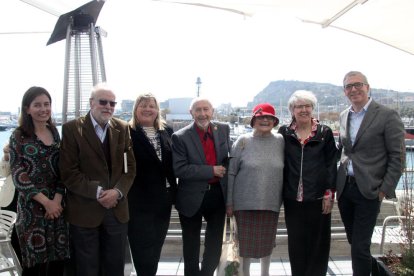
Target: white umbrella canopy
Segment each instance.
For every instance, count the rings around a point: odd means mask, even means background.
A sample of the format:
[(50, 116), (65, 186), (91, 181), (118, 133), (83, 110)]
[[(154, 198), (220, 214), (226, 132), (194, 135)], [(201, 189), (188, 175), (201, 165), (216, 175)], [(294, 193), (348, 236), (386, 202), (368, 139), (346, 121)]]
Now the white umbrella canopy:
[(91, 1), (93, 0), (69, 0), (71, 1), (65, 0), (55, 0), (51, 1), (45, 0), (19, 0), (27, 4), (54, 15), (59, 16), (69, 11), (73, 10), (86, 3)]
[[(51, 1), (45, 0), (2, 0), (0, 4), (0, 34), (10, 35), (11, 34), (26, 34), (47, 33), (51, 33), (59, 16), (80, 6), (88, 2), (87, 0), (55, 0)], [(22, 24), (23, 21), (26, 24)]]
[(414, 25), (414, 1), (410, 0), (314, 0), (311, 1), (307, 0), (184, 0), (172, 1), (166, 0), (166, 2), (194, 5), (205, 7), (221, 9), (241, 14), (247, 16), (254, 16), (259, 12), (266, 10), (278, 14), (291, 15), (305, 22), (318, 24), (324, 27), (331, 27), (354, 33), (380, 42), (408, 53), (414, 55), (414, 32), (411, 30)]
[[(107, 0), (96, 23), (109, 34), (103, 41), (108, 80), (117, 88), (119, 100), (132, 98), (136, 95), (132, 91), (150, 91), (164, 101), (172, 96), (185, 97), (194, 95), (196, 78), (200, 76), (202, 80), (201, 94), (209, 95), (215, 104), (231, 102), (233, 106), (242, 106), (271, 81), (279, 79), (307, 81), (340, 84), (343, 73), (350, 70), (359, 70), (369, 75), (373, 87), (413, 92), (412, 77), (412, 67), (414, 56), (370, 39), (332, 28), (322, 28), (315, 24), (304, 24), (298, 19), (317, 20), (302, 14), (318, 15), (328, 10), (335, 15), (337, 10), (331, 8), (330, 2), (349, 4), (351, 0), (310, 0), (306, 1), (292, 0), (281, 1), (221, 0), (215, 2), (220, 9), (220, 4), (238, 4), (227, 8), (241, 8), (234, 13), (201, 7), (193, 1), (187, 1), (192, 5), (175, 4), (186, 0)], [(54, 92), (54, 110), (60, 110), (61, 106), (65, 45), (63, 41), (45, 47), (59, 16), (85, 4), (89, 0), (0, 0), (0, 41), (2, 45), (0, 74), (3, 78), (3, 89), (14, 95), (13, 103), (0, 102), (0, 110), (10, 110), (8, 106), (20, 106), (20, 93), (33, 84), (45, 87)], [(215, 3), (205, 0), (198, 0), (210, 5)], [(327, 8), (319, 8), (321, 3), (327, 3)], [(407, 30), (404, 35), (408, 37), (413, 33)], [(396, 3), (405, 2), (400, 0), (387, 0)], [(408, 29), (409, 23), (398, 29)], [(16, 32), (10, 35), (1, 33)], [(407, 7), (412, 4), (406, 1)]]
[[(276, 15), (291, 16), (308, 23), (320, 24), (323, 28), (331, 27), (354, 33), (380, 42), (408, 53), (414, 56), (414, 33), (411, 28), (414, 24), (414, 1), (410, 0), (314, 0), (193, 0), (154, 0), (168, 2), (222, 9), (248, 16), (254, 16), (264, 11), (273, 13)], [(28, 26), (34, 26), (38, 27), (30, 32), (42, 32), (47, 31), (51, 32), (55, 18), (90, 1), (86, 0), (2, 0), (2, 12), (14, 13), (16, 20), (25, 20), (25, 12), (30, 10), (31, 16), (30, 20), (36, 17), (36, 22), (28, 22)], [(13, 28), (13, 22), (2, 22), (0, 32), (18, 32), (22, 31)], [(33, 11), (32, 7), (36, 7), (39, 11)], [(46, 12), (50, 16), (45, 16)], [(39, 16), (34, 15), (36, 12)]]

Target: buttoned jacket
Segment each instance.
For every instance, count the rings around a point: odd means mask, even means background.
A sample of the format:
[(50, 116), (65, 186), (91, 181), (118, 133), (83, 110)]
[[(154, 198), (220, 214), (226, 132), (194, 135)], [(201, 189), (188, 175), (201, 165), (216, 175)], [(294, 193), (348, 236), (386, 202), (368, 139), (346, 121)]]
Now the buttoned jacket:
[(342, 150), (337, 178), (337, 195), (339, 199), (345, 186), (347, 171), (348, 160), (352, 160), (352, 165), (355, 179), (359, 189), (363, 196), (368, 199), (374, 199), (378, 197), (379, 191), (384, 192), (387, 198), (395, 198), (395, 189), (401, 176), (405, 161), (404, 126), (397, 112), (384, 106), (379, 104), (372, 100), (368, 107), (355, 138), (354, 144), (352, 144), (349, 129), (349, 124), (350, 110), (346, 109), (340, 115), (340, 137), (339, 146)]

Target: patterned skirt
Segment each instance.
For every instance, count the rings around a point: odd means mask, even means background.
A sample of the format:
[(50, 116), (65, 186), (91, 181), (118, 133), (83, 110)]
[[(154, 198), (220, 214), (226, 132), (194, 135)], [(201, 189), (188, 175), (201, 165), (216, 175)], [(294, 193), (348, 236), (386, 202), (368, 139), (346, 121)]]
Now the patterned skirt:
[(235, 211), (234, 214), (236, 218), (237, 227), (239, 244), (240, 256), (250, 258), (262, 258), (271, 255), (273, 248), (276, 246), (275, 241), (279, 214), (280, 213), (266, 210), (244, 210), (240, 211)]

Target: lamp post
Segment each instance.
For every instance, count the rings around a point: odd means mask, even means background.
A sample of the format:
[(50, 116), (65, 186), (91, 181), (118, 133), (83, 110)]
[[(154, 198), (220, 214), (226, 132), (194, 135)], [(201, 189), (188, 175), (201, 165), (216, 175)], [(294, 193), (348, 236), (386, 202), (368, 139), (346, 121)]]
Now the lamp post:
[(202, 81), (201, 83), (201, 78), (199, 77), (197, 77), (197, 82), (196, 80), (197, 88), (197, 97), (201, 96), (200, 95), (200, 88)]

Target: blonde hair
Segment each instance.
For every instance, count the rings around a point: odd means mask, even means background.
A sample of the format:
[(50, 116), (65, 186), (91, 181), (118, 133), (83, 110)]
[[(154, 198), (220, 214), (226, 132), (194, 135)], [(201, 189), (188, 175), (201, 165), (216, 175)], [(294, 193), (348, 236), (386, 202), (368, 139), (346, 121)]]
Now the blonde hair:
[(140, 103), (148, 101), (152, 99), (153, 99), (157, 107), (158, 113), (156, 118), (154, 122), (154, 128), (157, 130), (164, 130), (166, 126), (166, 121), (162, 118), (159, 104), (156, 98), (153, 94), (149, 93), (145, 93), (138, 96), (134, 104), (131, 120), (129, 122), (130, 127), (136, 130), (136, 126), (140, 124), (139, 123), (136, 113), (136, 111)]

